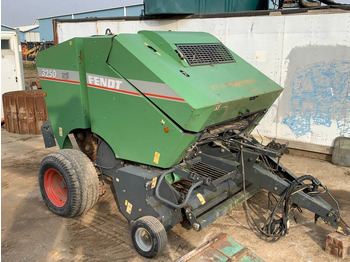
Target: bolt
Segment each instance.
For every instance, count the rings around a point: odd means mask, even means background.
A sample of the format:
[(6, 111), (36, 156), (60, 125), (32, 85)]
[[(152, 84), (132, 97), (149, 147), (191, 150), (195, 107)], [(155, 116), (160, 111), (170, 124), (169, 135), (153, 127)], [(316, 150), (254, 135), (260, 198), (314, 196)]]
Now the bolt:
[(332, 217), (333, 215), (330, 211), (327, 215), (327, 217)]
[(200, 154), (202, 154), (202, 151), (197, 152)]
[(274, 187), (274, 189), (276, 192), (278, 188), (276, 187)]
[(200, 229), (200, 225), (198, 223), (194, 223), (193, 225), (193, 229), (197, 231)]
[(226, 151), (223, 149), (221, 149), (220, 152), (223, 153)]

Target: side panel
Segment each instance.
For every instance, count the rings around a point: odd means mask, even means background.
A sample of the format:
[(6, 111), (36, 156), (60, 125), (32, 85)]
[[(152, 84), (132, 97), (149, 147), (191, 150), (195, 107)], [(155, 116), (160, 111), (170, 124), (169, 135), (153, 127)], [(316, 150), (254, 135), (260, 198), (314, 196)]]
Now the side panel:
[[(198, 134), (190, 134), (184, 133), (167, 117), (141, 94), (125, 79), (118, 72), (114, 70), (106, 63), (112, 42), (111, 38), (104, 37), (98, 38), (84, 38), (84, 60), (86, 65), (88, 97), (90, 108), (91, 125), (92, 131), (102, 137), (111, 147), (115, 153), (117, 158), (138, 162), (163, 168), (167, 168), (172, 166), (180, 161), (186, 152), (186, 149), (198, 138)], [(133, 70), (139, 70), (136, 66)]]
[(45, 100), (53, 130), (59, 146), (63, 148), (71, 146), (67, 136), (71, 131), (77, 128), (90, 128), (89, 110), (87, 102), (86, 83), (84, 71), (84, 65), (81, 63), (82, 59), (82, 39), (76, 38), (51, 48), (39, 53), (37, 61), (38, 74), (41, 82), (43, 91), (46, 95)]

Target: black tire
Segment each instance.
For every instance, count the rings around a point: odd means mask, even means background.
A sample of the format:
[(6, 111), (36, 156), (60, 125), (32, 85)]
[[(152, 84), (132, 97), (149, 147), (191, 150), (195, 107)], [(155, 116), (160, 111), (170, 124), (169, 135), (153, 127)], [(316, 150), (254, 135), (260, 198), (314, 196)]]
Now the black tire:
[(145, 216), (138, 219), (132, 223), (131, 228), (131, 236), (133, 244), (138, 253), (143, 256), (147, 258), (153, 258), (163, 253), (166, 248), (167, 244), (167, 235), (163, 225), (159, 220), (154, 217), (150, 216)]
[(80, 215), (89, 210), (96, 204), (99, 198), (99, 180), (95, 169), (92, 163), (88, 157), (80, 151), (71, 149), (64, 149), (53, 153), (44, 158), (41, 163), (39, 173), (39, 184), (42, 196), (45, 203), (51, 211), (58, 215), (65, 217), (72, 217)]

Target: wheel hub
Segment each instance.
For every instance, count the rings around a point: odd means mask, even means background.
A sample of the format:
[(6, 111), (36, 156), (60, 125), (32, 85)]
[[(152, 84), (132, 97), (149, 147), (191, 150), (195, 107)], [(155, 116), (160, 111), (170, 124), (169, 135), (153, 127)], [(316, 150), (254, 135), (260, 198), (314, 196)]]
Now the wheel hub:
[(151, 250), (152, 246), (152, 241), (151, 234), (144, 228), (138, 228), (135, 233), (135, 240), (140, 249), (141, 249), (145, 252), (147, 252)]
[(62, 176), (56, 169), (50, 168), (45, 171), (44, 178), (44, 185), (45, 191), (50, 201), (57, 207), (61, 207), (65, 205), (67, 201), (67, 189), (66, 184)]

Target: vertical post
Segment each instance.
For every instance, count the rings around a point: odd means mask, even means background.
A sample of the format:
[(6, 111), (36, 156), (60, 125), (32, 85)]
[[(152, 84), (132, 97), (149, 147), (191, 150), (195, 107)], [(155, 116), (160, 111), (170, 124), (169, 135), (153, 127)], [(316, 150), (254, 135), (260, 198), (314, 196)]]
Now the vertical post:
[(124, 11), (124, 16), (126, 16), (127, 12), (126, 14), (127, 10), (126, 12), (126, 6), (123, 7)]
[(16, 39), (14, 47), (15, 55), (16, 67), (17, 75), (19, 90), (23, 90), (25, 89), (24, 74), (23, 68), (22, 53), (21, 45), (20, 32), (18, 28), (16, 28)]

